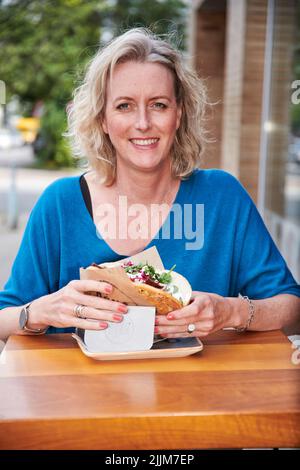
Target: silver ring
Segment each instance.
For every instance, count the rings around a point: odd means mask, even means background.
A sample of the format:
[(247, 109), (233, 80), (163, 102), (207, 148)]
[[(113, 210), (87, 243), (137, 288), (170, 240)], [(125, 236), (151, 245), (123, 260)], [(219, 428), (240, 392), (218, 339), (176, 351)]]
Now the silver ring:
[(86, 318), (82, 316), (82, 313), (85, 307), (85, 306), (81, 304), (77, 304), (75, 305), (73, 310), (75, 315), (79, 318)]
[(188, 324), (187, 328), (187, 332), (191, 334), (193, 332), (196, 330), (196, 327), (194, 323), (189, 323), (191, 324)]

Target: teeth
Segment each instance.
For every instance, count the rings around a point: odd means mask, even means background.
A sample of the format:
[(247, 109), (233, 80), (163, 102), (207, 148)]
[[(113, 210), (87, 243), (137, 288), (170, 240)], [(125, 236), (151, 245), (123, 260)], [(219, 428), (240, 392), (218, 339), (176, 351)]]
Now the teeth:
[(150, 145), (156, 143), (159, 139), (157, 138), (153, 138), (155, 139), (142, 139), (144, 140), (136, 139), (131, 139), (131, 143), (132, 142), (137, 145)]

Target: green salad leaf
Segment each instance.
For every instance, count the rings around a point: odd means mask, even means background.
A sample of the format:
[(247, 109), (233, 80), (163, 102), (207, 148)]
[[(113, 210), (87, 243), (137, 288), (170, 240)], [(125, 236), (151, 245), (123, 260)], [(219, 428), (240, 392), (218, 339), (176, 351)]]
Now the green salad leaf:
[(177, 265), (175, 263), (172, 268), (167, 272), (161, 274), (161, 273), (156, 272), (155, 268), (147, 262), (145, 263), (140, 262), (140, 263), (133, 265), (124, 266), (125, 271), (130, 274), (138, 274), (143, 268), (143, 272), (148, 276), (154, 281), (164, 284), (168, 284), (171, 283), (172, 279), (171, 273)]
[(176, 265), (175, 263), (172, 268), (166, 273), (159, 275), (159, 282), (163, 283), (164, 284), (169, 284), (172, 280), (171, 272), (175, 269)]

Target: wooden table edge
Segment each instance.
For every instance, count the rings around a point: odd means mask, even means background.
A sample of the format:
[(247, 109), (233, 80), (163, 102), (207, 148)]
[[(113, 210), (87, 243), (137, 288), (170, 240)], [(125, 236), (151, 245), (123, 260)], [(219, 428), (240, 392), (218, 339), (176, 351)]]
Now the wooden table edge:
[[(237, 415), (219, 414), (214, 415), (208, 414), (199, 416), (195, 415), (167, 416), (121, 417), (88, 417), (83, 419), (73, 418), (55, 418), (45, 421), (41, 419), (29, 421), (4, 420), (0, 421), (0, 449), (14, 450), (21, 449), (45, 450), (50, 449), (56, 450), (65, 449), (105, 450), (192, 449), (225, 448), (264, 448), (268, 447), (279, 448), (300, 448), (300, 411), (295, 413), (262, 413), (255, 415), (246, 413)], [(222, 435), (221, 439), (216, 439), (216, 435), (220, 434), (220, 425), (222, 430)], [(222, 422), (226, 419), (226, 427), (222, 426)]]

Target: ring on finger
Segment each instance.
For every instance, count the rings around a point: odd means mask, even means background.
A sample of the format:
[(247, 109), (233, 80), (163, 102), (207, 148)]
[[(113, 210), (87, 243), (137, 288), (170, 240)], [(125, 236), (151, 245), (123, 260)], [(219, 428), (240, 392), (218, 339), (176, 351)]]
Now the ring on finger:
[(81, 304), (77, 304), (75, 305), (73, 310), (75, 315), (79, 318), (81, 318), (85, 319), (86, 317), (83, 316), (82, 313), (85, 308), (85, 306)]
[(188, 324), (187, 328), (187, 332), (190, 334), (194, 332), (196, 329), (196, 327), (194, 323), (189, 323), (191, 324)]

